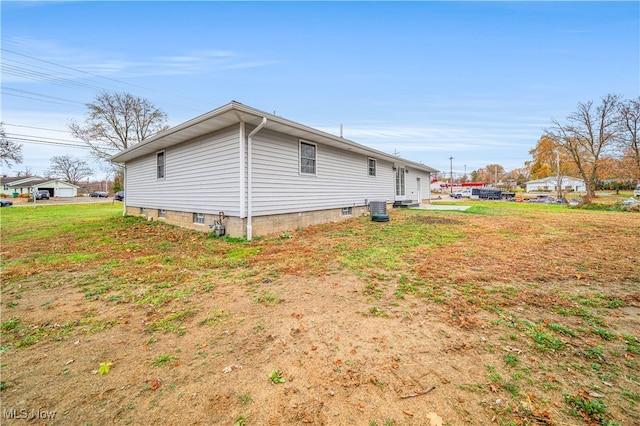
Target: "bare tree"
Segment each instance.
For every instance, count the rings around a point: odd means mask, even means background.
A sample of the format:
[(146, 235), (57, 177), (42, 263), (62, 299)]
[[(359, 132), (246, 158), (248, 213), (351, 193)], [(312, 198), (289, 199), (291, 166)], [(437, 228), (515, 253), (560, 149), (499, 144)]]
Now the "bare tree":
[(93, 155), (100, 159), (107, 159), (118, 152), (143, 141), (150, 136), (167, 128), (167, 114), (158, 108), (147, 99), (137, 97), (129, 93), (105, 93), (96, 96), (94, 102), (86, 104), (88, 115), (83, 125), (78, 124), (74, 119), (70, 121), (69, 128), (73, 136), (85, 142), (90, 148)]
[(93, 170), (88, 165), (86, 161), (75, 158), (69, 155), (62, 155), (58, 156), (55, 156), (50, 159), (50, 168), (45, 173), (49, 176), (60, 178), (66, 182), (76, 185), (83, 179), (93, 174)]
[(8, 139), (4, 130), (0, 122), (0, 165), (4, 164), (4, 165), (8, 167), (12, 165), (13, 163), (18, 164), (22, 163), (23, 158), (22, 153), (22, 146)]
[(624, 153), (630, 156), (635, 167), (634, 174), (638, 184), (640, 184), (640, 142), (639, 138), (640, 124), (640, 97), (621, 102), (619, 109), (620, 123), (619, 139)]
[(16, 176), (19, 177), (29, 177), (34, 176), (34, 174), (32, 168), (28, 166), (25, 166), (23, 171), (20, 171), (16, 172)]
[(588, 198), (594, 197), (598, 174), (598, 169), (601, 165), (602, 156), (613, 146), (618, 128), (618, 106), (621, 98), (617, 95), (610, 94), (601, 99), (600, 105), (594, 106), (593, 100), (585, 103), (579, 102), (577, 111), (568, 116), (566, 125), (553, 118), (553, 126), (545, 130), (546, 136), (552, 138), (560, 149), (567, 153), (585, 182), (586, 189)]

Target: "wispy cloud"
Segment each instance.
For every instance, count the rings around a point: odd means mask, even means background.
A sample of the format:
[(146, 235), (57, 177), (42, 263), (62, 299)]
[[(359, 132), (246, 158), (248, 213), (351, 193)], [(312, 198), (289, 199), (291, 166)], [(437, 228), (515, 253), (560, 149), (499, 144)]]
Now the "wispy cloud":
[[(45, 67), (51, 76), (70, 77), (73, 70), (77, 70), (103, 77), (118, 78), (170, 75), (190, 75), (237, 69), (258, 68), (277, 63), (277, 61), (250, 57), (238, 52), (211, 49), (207, 50), (175, 52), (171, 55), (140, 57), (132, 58), (121, 52), (96, 52), (67, 47), (50, 41), (32, 38), (18, 37), (7, 37), (3, 42), (6, 50), (3, 56), (9, 60), (13, 57), (25, 66), (37, 68), (39, 60), (48, 63)], [(5, 82), (25, 81), (24, 74), (20, 76), (2, 76)], [(56, 63), (65, 67), (55, 68)], [(55, 76), (51, 71), (56, 72)]]

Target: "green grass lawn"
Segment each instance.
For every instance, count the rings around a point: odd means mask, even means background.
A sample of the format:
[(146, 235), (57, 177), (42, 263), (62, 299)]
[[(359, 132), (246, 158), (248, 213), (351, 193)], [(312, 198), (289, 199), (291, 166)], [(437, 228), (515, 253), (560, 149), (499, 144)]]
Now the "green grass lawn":
[(2, 229), (2, 243), (8, 243), (29, 238), (44, 238), (65, 232), (88, 232), (92, 230), (101, 230), (110, 223), (115, 224), (104, 219), (122, 216), (122, 204), (98, 203), (89, 204), (59, 205), (36, 206), (38, 207), (26, 206), (4, 208), (0, 209), (0, 225)]
[[(451, 395), (442, 400), (437, 391), (410, 401), (434, 401), (443, 408), (462, 400), (471, 416), (459, 418), (502, 425), (529, 424), (625, 425), (639, 423), (640, 383), (640, 338), (634, 314), (640, 302), (640, 214), (631, 212), (578, 210), (559, 205), (474, 201), (467, 212), (391, 209), (389, 223), (376, 223), (365, 217), (246, 240), (215, 237), (139, 217), (122, 217), (122, 204), (95, 203), (74, 205), (3, 208), (0, 212), (2, 251), (2, 298), (1, 321), (3, 365), (2, 398), (14, 403), (40, 391), (16, 374), (24, 367), (55, 375), (46, 392), (63, 396), (81, 380), (84, 386), (71, 403), (90, 406), (94, 414), (104, 408), (111, 417), (145, 425), (151, 412), (125, 410), (130, 403), (163, 409), (184, 403), (177, 395), (199, 393), (188, 385), (203, 379), (220, 396), (239, 383), (221, 367), (242, 362), (252, 375), (266, 358), (290, 366), (303, 359), (311, 370), (325, 368), (326, 383), (302, 369), (291, 383), (304, 391), (282, 396), (282, 413), (289, 412), (303, 392), (332, 404), (325, 389), (345, 389), (354, 377), (366, 378), (355, 390), (369, 389), (378, 409), (370, 418), (383, 418), (384, 408), (399, 395), (384, 383), (397, 380), (398, 389), (407, 385), (398, 379), (402, 367), (420, 369), (422, 360), (440, 359), (438, 369), (455, 368), (476, 373), (464, 382), (456, 371), (436, 385)], [(252, 378), (233, 391), (251, 398), (255, 421), (264, 423), (267, 409), (258, 409), (260, 398), (270, 401), (275, 391)], [(358, 329), (337, 339), (332, 333), (324, 343), (307, 336), (321, 320), (329, 328), (338, 312), (348, 312), (348, 320), (338, 325)], [(107, 395), (108, 402), (85, 396), (109, 380), (123, 402)], [(370, 329), (394, 330), (385, 341), (362, 340), (357, 335)], [(93, 339), (83, 359), (67, 356), (77, 342)], [(147, 388), (147, 381), (162, 373), (166, 384), (153, 394)], [(396, 355), (394, 349), (413, 338), (416, 350)], [(212, 353), (211, 368), (198, 369), (206, 351)], [(352, 399), (338, 411), (358, 407), (359, 400)], [(107, 366), (115, 349), (121, 349), (117, 361)], [(357, 358), (371, 345), (376, 345), (365, 357)], [(313, 303), (331, 301), (328, 309)], [(102, 422), (99, 416), (84, 421)], [(90, 375), (100, 365), (103, 372)], [(367, 379), (373, 370), (377, 380)], [(266, 335), (258, 347), (253, 343)]]

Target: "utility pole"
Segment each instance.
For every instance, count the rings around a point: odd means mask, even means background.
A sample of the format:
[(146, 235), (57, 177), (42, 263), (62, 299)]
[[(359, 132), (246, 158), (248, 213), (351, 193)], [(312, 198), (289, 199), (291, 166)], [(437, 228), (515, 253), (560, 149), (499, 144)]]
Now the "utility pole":
[(561, 183), (560, 168), (560, 160), (559, 151), (556, 151), (556, 164), (557, 172), (556, 181), (557, 197), (558, 199), (562, 197), (562, 191), (561, 187), (562, 181)]
[(453, 184), (453, 180), (452, 163), (453, 157), (449, 157), (450, 163), (450, 193), (452, 193)]

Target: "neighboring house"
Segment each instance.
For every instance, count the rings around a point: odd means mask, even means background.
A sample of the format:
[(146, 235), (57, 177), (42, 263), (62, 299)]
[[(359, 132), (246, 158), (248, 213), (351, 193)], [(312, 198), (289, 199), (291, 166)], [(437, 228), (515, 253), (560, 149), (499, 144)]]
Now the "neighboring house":
[(375, 150), (348, 140), (235, 102), (231, 103), (160, 133), (113, 156), (110, 161), (125, 165), (125, 213), (132, 215), (142, 215), (193, 229), (209, 231), (222, 211), (227, 234), (236, 237), (268, 234), (316, 224), (332, 222), (368, 213), (368, 201), (401, 201), (417, 203), (430, 198), (429, 182), (436, 169)]
[[(557, 176), (551, 176), (546, 178), (525, 182), (526, 188), (526, 192), (548, 191), (557, 192)], [(567, 176), (560, 176), (560, 183), (563, 192), (586, 192), (586, 186), (584, 180)]]
[(48, 190), (51, 197), (75, 197), (79, 187), (57, 179), (45, 179), (36, 176), (26, 177), (9, 177), (3, 176), (0, 181), (1, 192), (10, 197), (22, 194), (30, 194), (34, 188), (41, 190)]
[(39, 180), (42, 178), (35, 176), (23, 177), (16, 177), (2, 176), (0, 179), (0, 189), (1, 193), (10, 197), (11, 197), (15, 194), (19, 195), (25, 193), (30, 193), (31, 184), (28, 182)]

